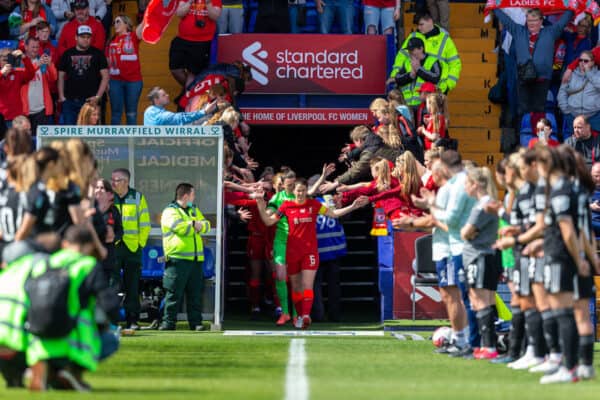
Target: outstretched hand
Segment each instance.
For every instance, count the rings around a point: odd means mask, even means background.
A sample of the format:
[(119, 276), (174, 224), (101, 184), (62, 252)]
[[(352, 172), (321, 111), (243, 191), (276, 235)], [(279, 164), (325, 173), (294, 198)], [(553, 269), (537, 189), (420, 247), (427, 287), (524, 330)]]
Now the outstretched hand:
[(326, 178), (327, 177), (332, 174), (335, 170), (335, 165), (336, 164), (332, 163), (327, 164), (327, 163), (323, 165), (322, 174), (322, 176)]

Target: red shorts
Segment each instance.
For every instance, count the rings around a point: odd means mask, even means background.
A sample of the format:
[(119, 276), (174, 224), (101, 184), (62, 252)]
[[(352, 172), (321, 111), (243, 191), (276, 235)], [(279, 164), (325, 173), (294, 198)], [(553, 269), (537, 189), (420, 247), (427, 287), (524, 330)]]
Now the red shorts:
[(247, 253), (249, 260), (270, 260), (272, 257), (272, 241), (270, 241), (263, 235), (250, 233), (247, 243)]
[(303, 270), (317, 270), (319, 265), (319, 258), (318, 253), (308, 253), (300, 257), (299, 259), (297, 258), (291, 261), (288, 256), (287, 261), (287, 271), (288, 275), (294, 275), (299, 273)]

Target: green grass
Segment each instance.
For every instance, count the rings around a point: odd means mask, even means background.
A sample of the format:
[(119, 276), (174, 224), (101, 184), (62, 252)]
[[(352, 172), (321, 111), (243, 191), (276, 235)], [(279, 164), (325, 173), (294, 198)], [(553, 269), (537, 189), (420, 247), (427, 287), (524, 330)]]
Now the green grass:
[[(285, 369), (288, 357), (290, 337), (225, 337), (218, 333), (206, 332), (198, 333), (180, 330), (175, 332), (139, 332), (134, 336), (123, 338), (121, 350), (86, 378), (94, 388), (93, 395), (57, 392), (33, 396), (24, 390), (0, 390), (0, 399), (38, 398), (43, 399), (108, 399), (112, 400), (195, 399), (234, 399), (255, 400), (284, 399)], [(459, 360), (433, 354), (430, 341), (399, 341), (386, 333), (386, 337), (358, 337), (354, 338), (306, 337), (306, 346), (310, 396), (311, 400), (352, 399), (530, 399), (597, 399), (600, 392), (600, 380), (575, 384), (546, 387), (537, 383), (539, 377), (525, 372), (517, 372), (487, 362)], [(331, 325), (318, 325), (315, 329), (349, 329), (353, 324)], [(271, 325), (257, 323), (252, 329), (270, 330)], [(595, 356), (598, 360), (600, 347), (597, 343)]]

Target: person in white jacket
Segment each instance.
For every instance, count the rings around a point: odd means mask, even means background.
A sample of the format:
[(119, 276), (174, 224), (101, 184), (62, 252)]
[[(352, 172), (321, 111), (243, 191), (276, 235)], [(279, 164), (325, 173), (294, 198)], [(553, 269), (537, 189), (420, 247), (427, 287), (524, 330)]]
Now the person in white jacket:
[(576, 116), (581, 115), (585, 116), (588, 120), (593, 131), (600, 131), (600, 72), (595, 65), (593, 55), (591, 51), (583, 51), (579, 58), (579, 64), (578, 68), (574, 70), (570, 80), (566, 83), (562, 84), (558, 93), (557, 99), (559, 107), (564, 115), (564, 125), (563, 137), (566, 138), (572, 135), (573, 129), (573, 122)]

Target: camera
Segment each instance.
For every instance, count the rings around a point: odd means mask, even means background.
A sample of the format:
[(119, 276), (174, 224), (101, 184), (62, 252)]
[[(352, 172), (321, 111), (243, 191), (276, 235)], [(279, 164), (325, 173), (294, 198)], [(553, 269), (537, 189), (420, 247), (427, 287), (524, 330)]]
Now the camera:
[(7, 57), (7, 64), (9, 64), (14, 68), (19, 67), (21, 64), (21, 56), (16, 56), (12, 54), (8, 54)]
[(200, 19), (195, 20), (195, 26), (199, 28), (204, 28), (206, 24), (205, 20), (201, 19)]

